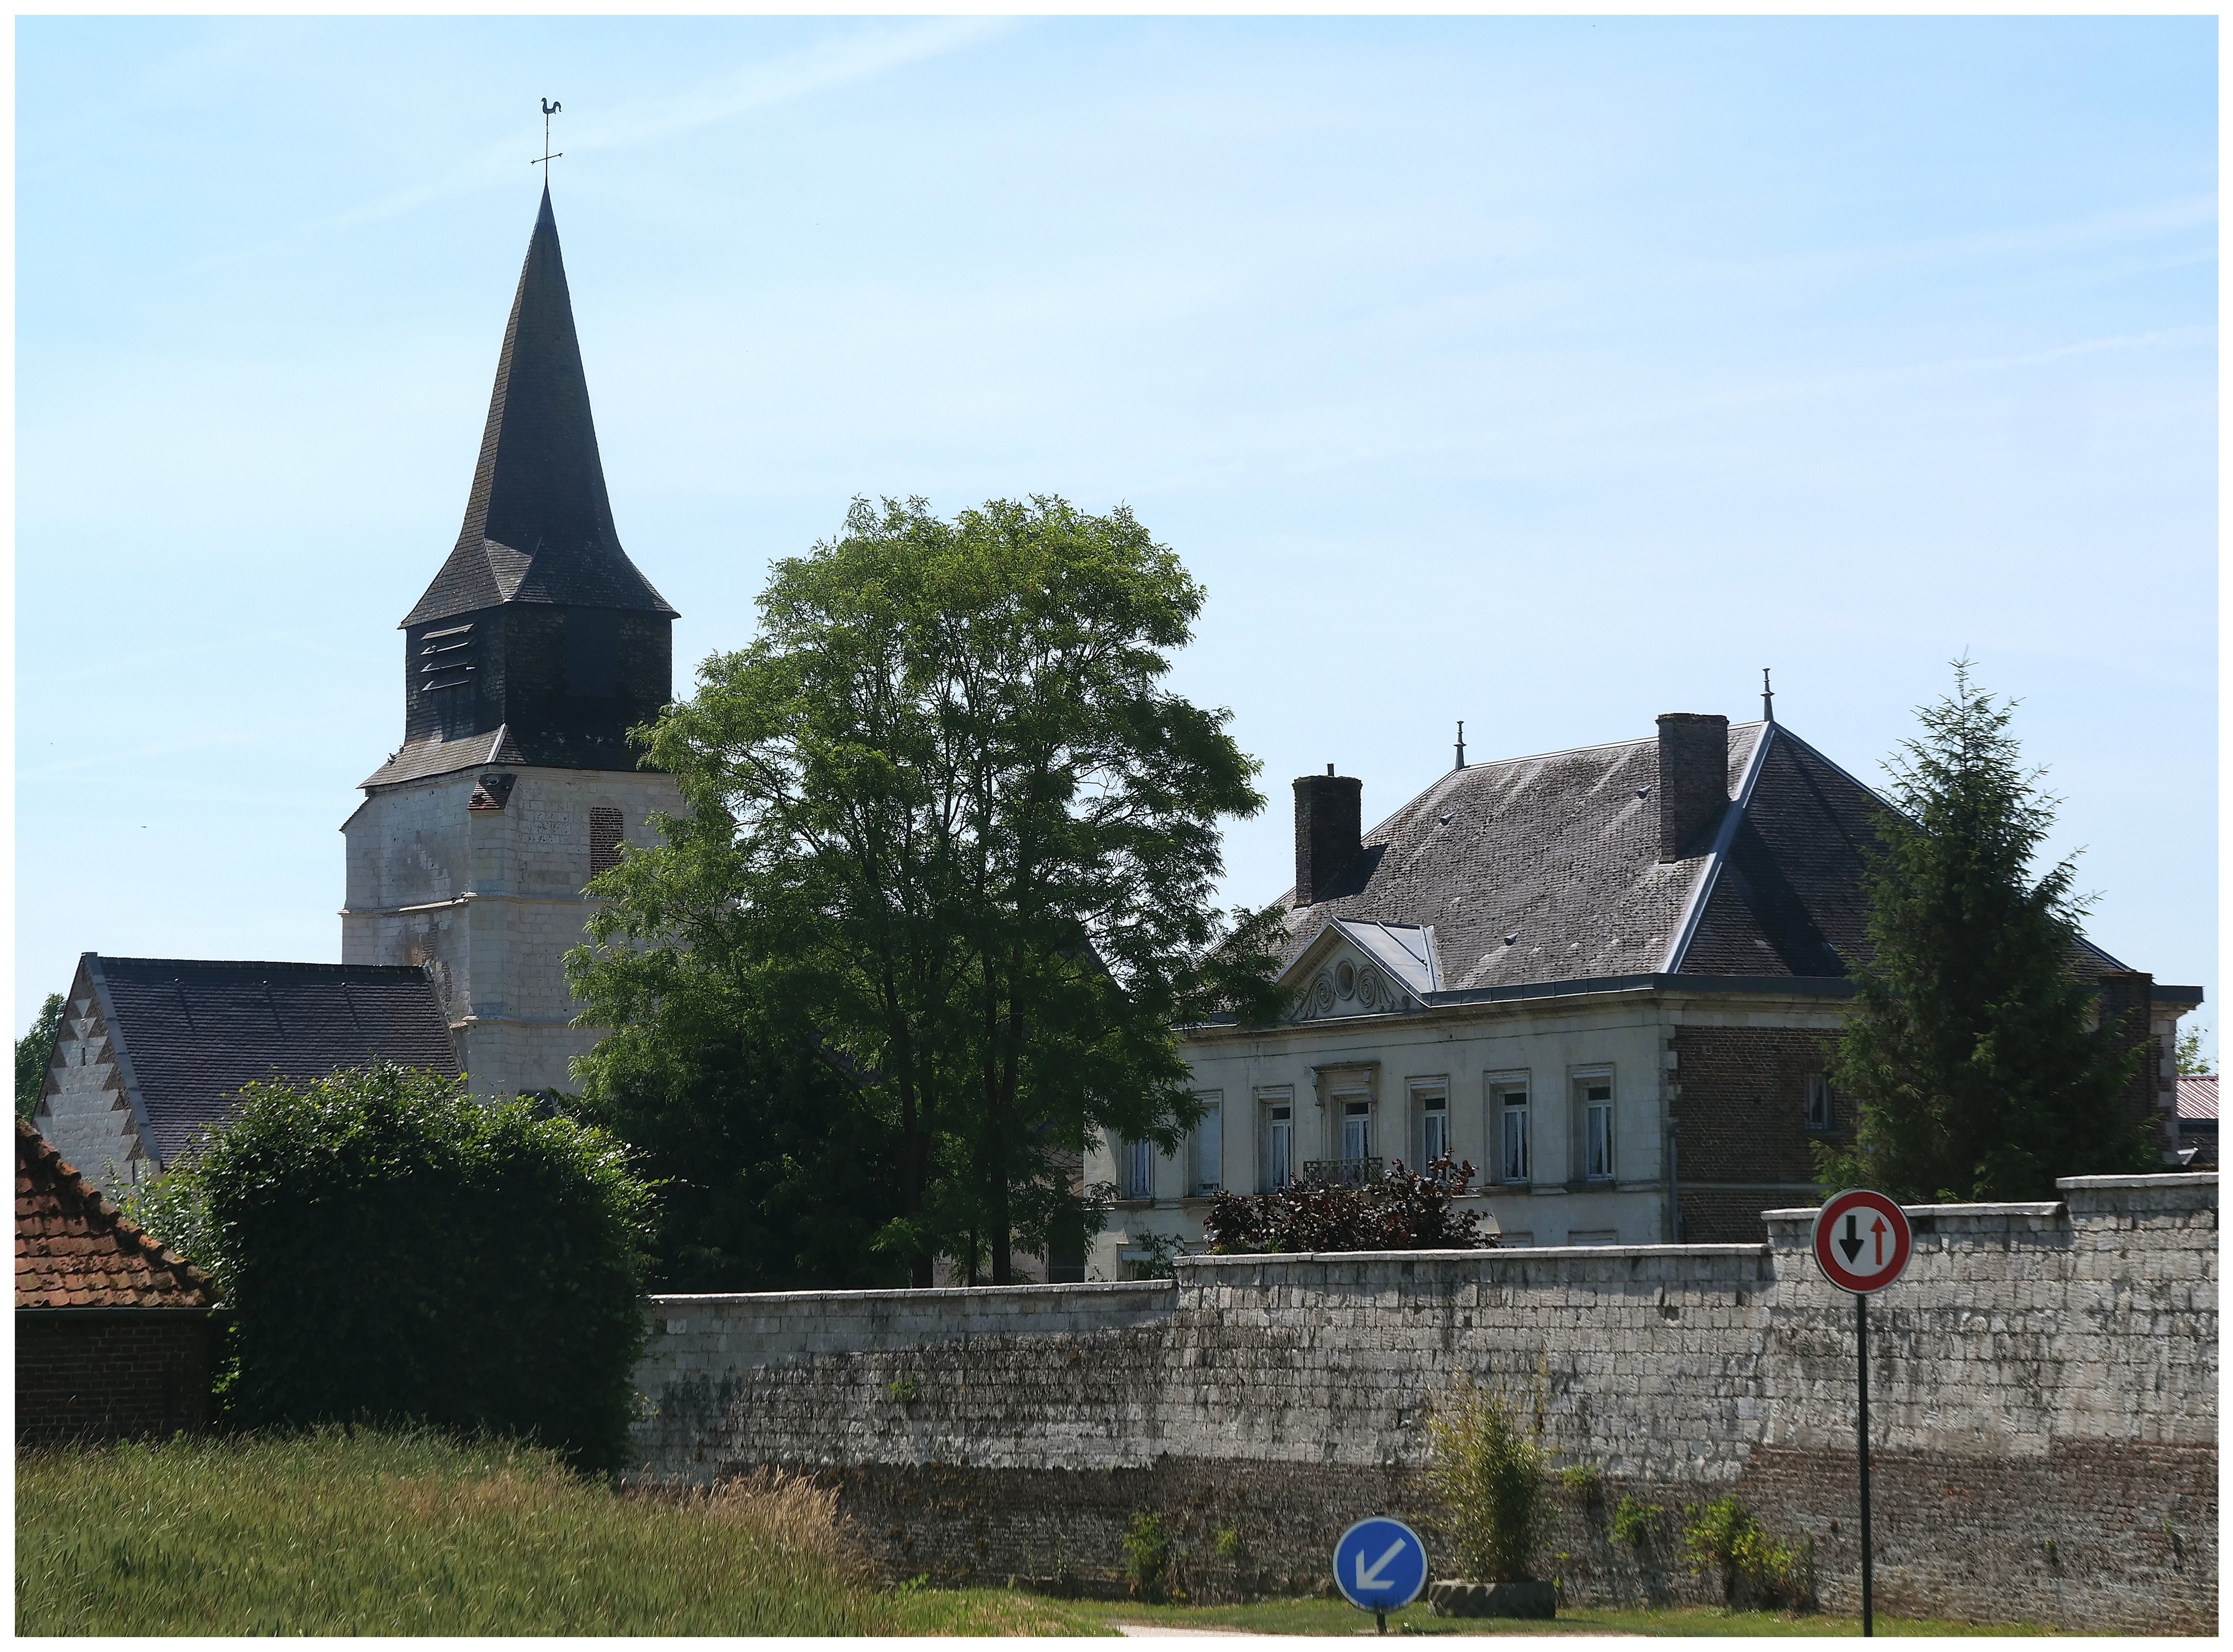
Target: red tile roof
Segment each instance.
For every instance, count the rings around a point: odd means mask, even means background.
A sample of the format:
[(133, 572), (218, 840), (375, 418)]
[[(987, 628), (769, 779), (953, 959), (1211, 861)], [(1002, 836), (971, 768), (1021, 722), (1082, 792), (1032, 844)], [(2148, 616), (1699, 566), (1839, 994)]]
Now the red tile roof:
[(18, 1118), (16, 1210), (16, 1304), (18, 1309), (153, 1307), (206, 1310), (217, 1301), (214, 1283), (205, 1274), (140, 1229), (83, 1180), (31, 1124)]
[(2178, 1116), (2183, 1119), (2215, 1119), (2218, 1117), (2217, 1076), (2213, 1075), (2201, 1076), (2180, 1076), (2177, 1080)]

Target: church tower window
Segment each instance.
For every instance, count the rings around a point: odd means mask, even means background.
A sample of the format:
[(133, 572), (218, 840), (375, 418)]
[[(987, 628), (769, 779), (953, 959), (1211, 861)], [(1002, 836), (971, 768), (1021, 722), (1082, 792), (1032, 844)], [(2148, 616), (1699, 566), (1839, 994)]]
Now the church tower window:
[(617, 808), (599, 807), (589, 810), (590, 874), (593, 878), (617, 866), (622, 857), (622, 812)]

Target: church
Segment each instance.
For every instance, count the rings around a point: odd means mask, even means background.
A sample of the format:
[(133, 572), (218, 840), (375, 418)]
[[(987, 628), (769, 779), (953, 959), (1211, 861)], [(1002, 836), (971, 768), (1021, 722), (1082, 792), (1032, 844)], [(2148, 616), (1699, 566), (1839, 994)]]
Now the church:
[(562, 959), (583, 940), (588, 881), (616, 863), (624, 844), (653, 845), (652, 814), (680, 810), (680, 794), (667, 776), (639, 769), (626, 731), (651, 720), (672, 697), (671, 628), (676, 614), (622, 550), (608, 496), (550, 197), (545, 188), (504, 336), (483, 439), (459, 539), (422, 596), (403, 620), (403, 744), (361, 783), (366, 799), (345, 823), (344, 962), (420, 966), (429, 975), (476, 1092), (494, 1097), (572, 1084), (567, 1063), (596, 1043), (595, 1031), (576, 1028)]
[(681, 807), (670, 777), (638, 768), (626, 731), (652, 719), (672, 696), (671, 608), (622, 550), (608, 496), (554, 213), (545, 187), (503, 336), (486, 420), (459, 538), (403, 620), (402, 740), (360, 784), (365, 797), (342, 825), (346, 862), (341, 965), (82, 956), (34, 1123), (90, 1184), (129, 1184), (156, 1174), (227, 1108), (242, 1083), (276, 1076), (302, 1083), (378, 1058), (468, 1077), (475, 1093), (494, 1098), (572, 1085), (568, 1062), (596, 1044), (596, 1031), (576, 1028), (562, 960), (583, 939), (589, 880), (618, 862), (623, 845), (655, 842), (651, 816)]

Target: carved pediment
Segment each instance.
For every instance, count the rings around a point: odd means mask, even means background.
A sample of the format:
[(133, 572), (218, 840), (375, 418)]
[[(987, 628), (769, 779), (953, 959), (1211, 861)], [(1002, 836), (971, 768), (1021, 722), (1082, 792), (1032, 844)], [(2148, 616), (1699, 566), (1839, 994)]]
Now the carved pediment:
[(1406, 1012), (1424, 1007), (1423, 992), (1440, 990), (1440, 971), (1431, 929), (1335, 920), (1289, 970), (1286, 979), (1299, 997), (1291, 1019), (1303, 1021)]

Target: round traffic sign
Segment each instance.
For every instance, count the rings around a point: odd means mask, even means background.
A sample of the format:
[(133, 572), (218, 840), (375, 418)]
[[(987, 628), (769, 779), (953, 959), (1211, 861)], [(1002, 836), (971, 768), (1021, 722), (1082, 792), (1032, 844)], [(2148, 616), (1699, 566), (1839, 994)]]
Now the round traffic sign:
[(1385, 1517), (1370, 1517), (1353, 1524), (1337, 1542), (1333, 1559), (1336, 1584), (1351, 1603), (1364, 1610), (1382, 1613), (1397, 1610), (1418, 1597), (1427, 1582), (1428, 1561), (1424, 1544), (1416, 1532), (1403, 1522)]
[(1817, 1213), (1812, 1237), (1813, 1252), (1826, 1278), (1843, 1290), (1858, 1294), (1872, 1293), (1893, 1283), (1904, 1272), (1912, 1252), (1912, 1231), (1904, 1210), (1888, 1196), (1869, 1189), (1848, 1189), (1828, 1200)]

